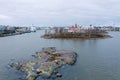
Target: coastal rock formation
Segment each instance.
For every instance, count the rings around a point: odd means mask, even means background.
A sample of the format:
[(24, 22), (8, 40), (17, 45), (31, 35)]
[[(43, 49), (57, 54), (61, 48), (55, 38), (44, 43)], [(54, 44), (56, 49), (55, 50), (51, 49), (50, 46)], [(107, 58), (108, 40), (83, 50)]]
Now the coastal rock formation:
[[(10, 66), (16, 68), (18, 70), (22, 71), (26, 73), (26, 80), (34, 80), (38, 77), (40, 76), (49, 77), (53, 74), (52, 73), (56, 72), (55, 70), (65, 64), (71, 65), (75, 63), (76, 59), (76, 53), (72, 51), (58, 50), (57, 51), (55, 47), (49, 47), (47, 48), (43, 48), (42, 51), (38, 52), (37, 52), (33, 55), (31, 55), (37, 59), (33, 61), (27, 61), (19, 62), (11, 63)], [(61, 74), (57, 72), (56, 75), (56, 77), (62, 77), (62, 74)]]

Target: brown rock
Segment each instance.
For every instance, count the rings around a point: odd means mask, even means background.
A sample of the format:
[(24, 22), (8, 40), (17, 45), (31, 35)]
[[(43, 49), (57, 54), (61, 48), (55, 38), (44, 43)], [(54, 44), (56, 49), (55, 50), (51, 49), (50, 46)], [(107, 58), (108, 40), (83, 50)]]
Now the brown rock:
[(43, 72), (39, 69), (36, 69), (36, 73), (39, 74)]
[(59, 72), (58, 74), (57, 72), (56, 77), (62, 77), (62, 76)]

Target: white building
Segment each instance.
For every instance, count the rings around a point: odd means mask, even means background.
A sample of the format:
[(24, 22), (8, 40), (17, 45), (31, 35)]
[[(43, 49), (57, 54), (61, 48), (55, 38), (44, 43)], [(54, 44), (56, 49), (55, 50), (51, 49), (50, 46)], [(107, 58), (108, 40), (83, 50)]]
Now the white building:
[(36, 27), (31, 27), (29, 28), (31, 32), (36, 32)]

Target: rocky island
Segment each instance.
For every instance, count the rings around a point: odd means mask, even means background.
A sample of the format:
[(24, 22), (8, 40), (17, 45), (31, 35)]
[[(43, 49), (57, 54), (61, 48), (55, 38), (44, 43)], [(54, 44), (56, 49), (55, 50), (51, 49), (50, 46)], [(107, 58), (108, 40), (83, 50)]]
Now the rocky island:
[(41, 76), (48, 77), (52, 77), (50, 76), (54, 73), (56, 76), (57, 77), (62, 77), (62, 74), (61, 74), (55, 70), (57, 69), (64, 65), (68, 64), (69, 65), (73, 65), (75, 63), (77, 55), (76, 53), (72, 51), (60, 50), (56, 50), (56, 48), (54, 47), (49, 47), (47, 48), (43, 48), (42, 51), (38, 52), (34, 53), (36, 54), (31, 55), (36, 58), (36, 59), (32, 61), (28, 61), (16, 62), (10, 64), (9, 63), (10, 67), (16, 68), (18, 70), (22, 71), (26, 73), (26, 80), (36, 80), (39, 76), (43, 77)]

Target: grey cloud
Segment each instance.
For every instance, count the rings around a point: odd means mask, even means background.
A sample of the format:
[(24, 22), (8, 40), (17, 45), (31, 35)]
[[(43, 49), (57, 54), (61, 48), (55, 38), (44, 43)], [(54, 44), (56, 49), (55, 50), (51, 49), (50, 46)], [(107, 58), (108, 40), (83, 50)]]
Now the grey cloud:
[[(120, 14), (120, 8), (119, 10), (120, 4), (119, 6), (120, 2), (119, 0), (0, 0), (0, 20), (2, 20), (0, 24), (20, 25), (29, 25), (33, 24), (38, 25), (67, 25), (75, 23), (81, 24), (85, 24), (87, 25), (91, 23), (98, 24), (109, 24), (112, 20), (114, 23), (114, 21), (118, 24), (119, 24)], [(4, 21), (3, 19), (4, 17)]]

